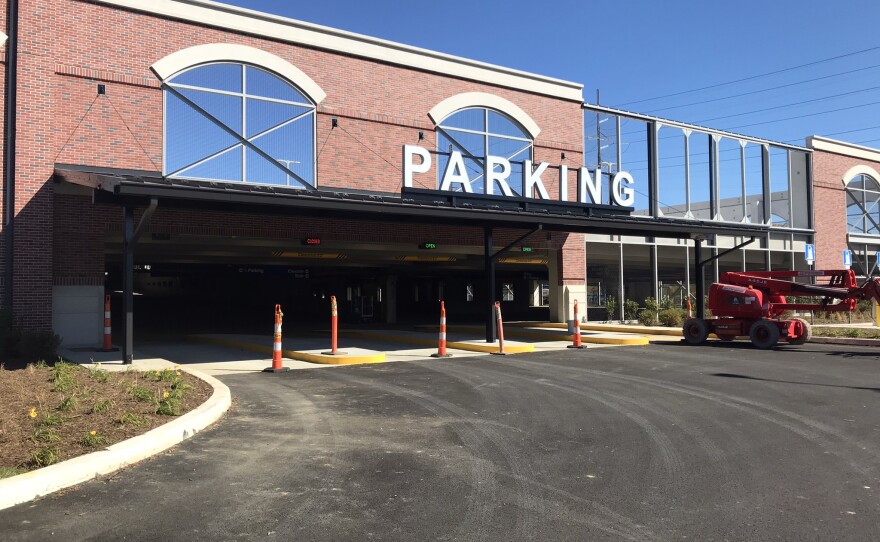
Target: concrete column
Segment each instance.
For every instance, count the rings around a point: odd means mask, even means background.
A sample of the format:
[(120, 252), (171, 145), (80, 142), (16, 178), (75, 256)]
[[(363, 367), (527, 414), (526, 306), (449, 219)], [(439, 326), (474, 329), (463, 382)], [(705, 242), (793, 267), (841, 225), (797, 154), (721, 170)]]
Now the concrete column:
[(561, 279), (559, 271), (560, 267), (559, 262), (561, 255), (561, 250), (551, 250), (548, 254), (548, 280), (550, 288), (549, 297), (549, 318), (551, 322), (565, 322), (564, 309), (565, 305), (563, 301)]

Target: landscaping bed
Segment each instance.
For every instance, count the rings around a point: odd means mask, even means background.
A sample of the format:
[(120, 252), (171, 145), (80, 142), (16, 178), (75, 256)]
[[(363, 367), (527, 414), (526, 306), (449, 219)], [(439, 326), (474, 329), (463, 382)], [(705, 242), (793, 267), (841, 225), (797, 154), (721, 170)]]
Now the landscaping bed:
[(53, 366), (33, 364), (17, 371), (0, 367), (0, 478), (11, 476), (105, 448), (110, 445), (144, 433), (202, 404), (213, 394), (213, 388), (207, 383), (181, 370), (109, 372), (99, 366), (90, 369), (60, 361)]

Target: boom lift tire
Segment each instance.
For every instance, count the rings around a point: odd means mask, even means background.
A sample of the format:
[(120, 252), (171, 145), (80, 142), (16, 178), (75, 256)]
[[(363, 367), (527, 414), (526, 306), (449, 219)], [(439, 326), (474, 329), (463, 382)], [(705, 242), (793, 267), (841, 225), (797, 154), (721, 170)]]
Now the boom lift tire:
[(749, 336), (754, 346), (760, 349), (767, 349), (771, 348), (777, 344), (780, 336), (780, 332), (776, 324), (771, 321), (765, 319), (761, 319), (754, 322), (750, 328), (749, 332)]
[(802, 345), (809, 341), (812, 336), (812, 332), (811, 325), (803, 319), (799, 318), (792, 318), (793, 322), (794, 321), (800, 322), (803, 326), (805, 331), (800, 338), (787, 341), (792, 345)]
[(691, 345), (699, 345), (704, 343), (709, 335), (708, 326), (705, 320), (697, 318), (691, 318), (684, 322), (682, 330), (684, 341)]

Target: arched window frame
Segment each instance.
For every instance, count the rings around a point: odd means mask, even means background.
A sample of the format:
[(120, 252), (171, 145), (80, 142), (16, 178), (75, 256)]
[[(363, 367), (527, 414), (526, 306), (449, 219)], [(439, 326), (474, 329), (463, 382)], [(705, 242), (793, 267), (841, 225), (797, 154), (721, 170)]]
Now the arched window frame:
[[(293, 186), (314, 190), (317, 185), (316, 122), (317, 106), (326, 96), (322, 89), (302, 71), (280, 57), (252, 47), (230, 44), (205, 44), (177, 51), (155, 63), (151, 68), (162, 81), (163, 97), (163, 174), (171, 176), (192, 168), (197, 164), (221, 155), (229, 149), (219, 151), (172, 172), (167, 171), (167, 132), (169, 125), (166, 118), (168, 111), (167, 99), (170, 93), (239, 141), (233, 147), (242, 146), (241, 181), (216, 179), (225, 182), (254, 182), (248, 180), (246, 158), (248, 149), (285, 174), (285, 185), (294, 180)], [(241, 65), (242, 82), (241, 93), (231, 93), (204, 87), (196, 90), (241, 96), (241, 133), (230, 127), (181, 94), (179, 90), (184, 85), (175, 85), (174, 79), (187, 72), (217, 64)], [(307, 102), (272, 101), (309, 108), (306, 112), (287, 119), (272, 127), (256, 134), (247, 135), (247, 99), (271, 100), (267, 97), (248, 93), (246, 83), (249, 68), (260, 70), (290, 86), (304, 98)], [(290, 169), (293, 161), (273, 157), (252, 142), (272, 131), (296, 122), (306, 116), (311, 116), (311, 159), (311, 182)], [(266, 182), (257, 184), (269, 184), (275, 186), (281, 183)]]
[[(846, 196), (847, 230), (849, 234), (880, 236), (880, 182), (878, 173), (868, 168), (854, 168), (847, 173), (845, 178)], [(859, 186), (855, 186), (858, 182)]]

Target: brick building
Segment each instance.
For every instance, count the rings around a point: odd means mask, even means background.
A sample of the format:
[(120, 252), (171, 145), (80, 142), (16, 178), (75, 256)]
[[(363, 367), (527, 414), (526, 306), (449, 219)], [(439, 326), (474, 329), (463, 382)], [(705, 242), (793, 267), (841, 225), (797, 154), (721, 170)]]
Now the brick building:
[[(284, 304), (288, 317), (308, 323), (324, 313), (330, 294), (337, 297), (346, 320), (402, 323), (436, 319), (436, 300), (445, 298), (450, 318), (484, 320), (491, 300), (502, 300), (508, 318), (565, 321), (576, 298), (588, 302), (591, 318), (617, 318), (602, 311), (608, 297), (642, 300), (647, 296), (685, 296), (694, 289), (691, 266), (696, 238), (713, 254), (756, 236), (757, 248), (733, 252), (708, 268), (707, 278), (729, 267), (802, 267), (796, 256), (814, 239), (810, 155), (817, 171), (816, 195), (823, 209), (815, 224), (821, 264), (841, 246), (846, 214), (840, 175), (877, 172), (877, 152), (815, 138), (812, 150), (584, 104), (581, 85), (203, 0), (43, 0), (21, 0), (0, 21), (7, 31), (3, 93), (5, 142), (2, 223), (3, 302), (26, 327), (53, 327), (69, 345), (100, 343), (104, 294), (113, 295), (114, 315), (138, 313), (139, 322), (173, 330), (235, 329), (262, 324), (276, 301)], [(609, 150), (586, 137), (603, 119), (614, 120)], [(662, 159), (683, 152), (684, 165), (670, 165)]]

